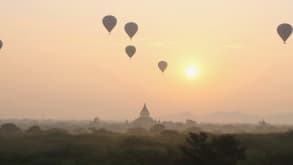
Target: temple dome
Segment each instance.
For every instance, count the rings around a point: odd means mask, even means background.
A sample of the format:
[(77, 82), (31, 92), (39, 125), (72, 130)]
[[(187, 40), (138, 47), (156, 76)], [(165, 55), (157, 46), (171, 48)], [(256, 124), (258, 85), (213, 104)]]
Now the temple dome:
[(145, 103), (143, 107), (143, 108), (140, 113), (140, 116), (135, 120), (131, 123), (131, 124), (132, 127), (136, 127), (147, 128), (147, 129), (156, 124), (156, 121), (154, 120), (150, 117), (150, 113)]

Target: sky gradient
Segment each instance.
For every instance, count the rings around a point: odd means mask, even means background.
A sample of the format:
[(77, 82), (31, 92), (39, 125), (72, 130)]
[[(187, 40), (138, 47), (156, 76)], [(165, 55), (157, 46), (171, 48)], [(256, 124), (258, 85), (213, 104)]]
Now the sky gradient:
[[(115, 0), (52, 0), (48, 1), (32, 0), (21, 1), (17, 0), (0, 0), (0, 39), (4, 41), (4, 46), (0, 53), (0, 118), (46, 118), (69, 119), (86, 119), (98, 116), (102, 119), (125, 120), (131, 120), (137, 115), (143, 104), (147, 103), (153, 116), (158, 116), (172, 113), (191, 112), (195, 114), (202, 114), (220, 111), (232, 111), (261, 114), (293, 112), (293, 39), (289, 39), (287, 45), (283, 45), (281, 39), (277, 36), (276, 27), (281, 23), (287, 22), (293, 24), (292, 0), (248, 0), (244, 1), (226, 0), (213, 1), (185, 0), (181, 1), (157, 0), (140, 1), (132, 0), (119, 1)], [(118, 18), (118, 23), (110, 37), (102, 25), (102, 18), (110, 13)], [(129, 21), (137, 22), (140, 30), (131, 42), (123, 30), (123, 25)], [(137, 53), (130, 62), (123, 49), (129, 44), (137, 46)], [(187, 78), (184, 72), (189, 65), (194, 65), (199, 71), (199, 75), (194, 79)], [(159, 71), (156, 64), (160, 60), (165, 60), (169, 62), (169, 68), (163, 76)]]

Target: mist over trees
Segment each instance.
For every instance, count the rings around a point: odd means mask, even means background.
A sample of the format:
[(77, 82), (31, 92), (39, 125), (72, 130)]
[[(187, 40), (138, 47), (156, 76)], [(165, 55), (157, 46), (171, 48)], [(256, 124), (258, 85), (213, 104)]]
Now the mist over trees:
[(252, 134), (243, 133), (241, 134), (219, 134), (199, 132), (194, 133), (182, 132), (166, 129), (160, 124), (153, 126), (150, 130), (134, 128), (127, 133), (117, 133), (104, 129), (96, 129), (89, 133), (85, 133), (73, 134), (63, 129), (57, 128), (44, 129), (37, 125), (34, 125), (24, 130), (19, 128), (16, 124), (11, 123), (1, 124), (0, 131), (0, 164), (19, 165), (49, 164), (60, 165), (81, 165), (85, 164), (98, 165), (160, 165), (164, 164), (169, 165), (187, 165), (191, 164), (206, 165), (214, 164), (229, 165), (280, 165), (292, 165), (293, 141), (293, 131), (288, 131), (284, 133)]

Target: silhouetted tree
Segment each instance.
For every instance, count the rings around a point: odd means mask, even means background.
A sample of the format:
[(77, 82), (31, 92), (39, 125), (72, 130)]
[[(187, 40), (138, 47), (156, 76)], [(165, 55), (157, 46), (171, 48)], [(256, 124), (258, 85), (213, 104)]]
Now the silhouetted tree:
[(184, 155), (184, 159), (182, 160), (184, 164), (209, 165), (236, 165), (239, 160), (245, 159), (245, 149), (235, 137), (229, 135), (225, 135), (216, 137), (210, 137), (205, 133), (194, 134), (196, 133), (190, 133), (188, 138), (186, 140), (186, 144), (182, 148)]
[(26, 133), (31, 134), (37, 134), (42, 133), (42, 131), (40, 127), (36, 125), (32, 126), (26, 130)]
[(7, 124), (3, 124), (0, 128), (0, 133), (6, 135), (17, 134), (22, 133), (21, 129), (16, 126), (15, 124), (11, 123), (5, 123)]

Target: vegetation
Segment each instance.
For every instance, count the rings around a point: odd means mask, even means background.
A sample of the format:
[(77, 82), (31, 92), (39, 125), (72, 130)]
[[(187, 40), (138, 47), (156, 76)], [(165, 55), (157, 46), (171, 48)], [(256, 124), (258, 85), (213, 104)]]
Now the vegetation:
[(128, 134), (122, 134), (114, 133), (104, 130), (97, 130), (90, 134), (86, 134), (72, 135), (63, 130), (58, 129), (54, 129), (43, 131), (39, 127), (34, 126), (25, 131), (22, 131), (12, 124), (4, 124), (0, 129), (0, 164), (7, 165), (87, 165), (185, 165), (193, 164), (202, 165), (208, 165), (212, 164), (229, 165), (292, 165), (293, 161), (292, 155), (293, 151), (293, 132), (278, 134), (264, 134), (260, 135), (252, 134), (224, 135), (215, 135), (203, 133), (191, 133), (185, 134), (170, 130), (166, 130), (162, 131), (160, 125), (153, 128), (154, 133), (147, 133), (136, 134), (133, 130)]
[(236, 138), (230, 135), (226, 135), (215, 137), (210, 137), (206, 133), (202, 133), (198, 134), (190, 133), (190, 134), (186, 141), (186, 145), (182, 147), (184, 158), (184, 164), (188, 164), (193, 165), (193, 164), (202, 165), (221, 164), (219, 165), (236, 165), (239, 160), (245, 160), (245, 149)]

